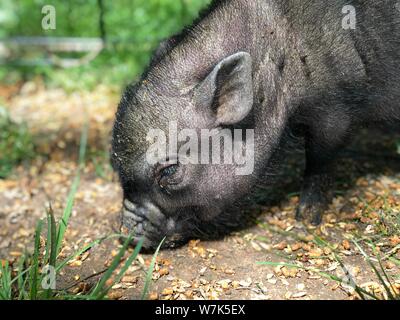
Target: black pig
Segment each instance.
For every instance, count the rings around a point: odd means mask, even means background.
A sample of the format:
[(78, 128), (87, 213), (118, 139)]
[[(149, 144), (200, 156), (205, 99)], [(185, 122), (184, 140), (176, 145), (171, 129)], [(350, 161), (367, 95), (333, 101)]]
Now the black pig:
[[(300, 203), (296, 215), (297, 219), (308, 218), (315, 226), (321, 222), (321, 216), (332, 197), (332, 165), (336, 154), (347, 142), (356, 128), (369, 123), (400, 122), (400, 7), (395, 0), (307, 0), (229, 0), (213, 2), (209, 9), (189, 28), (161, 44), (138, 83), (128, 87), (121, 100), (114, 125), (111, 155), (113, 166), (119, 175), (124, 195), (122, 222), (127, 229), (136, 233), (136, 240), (144, 236), (144, 247), (154, 248), (163, 237), (167, 237), (166, 245), (172, 246), (182, 240), (205, 233), (213, 221), (219, 221), (221, 230), (235, 220), (234, 213), (228, 210), (235, 201), (249, 194), (257, 181), (263, 175), (287, 127), (300, 128), (305, 137), (306, 167)], [(254, 147), (252, 174), (238, 175), (236, 169), (242, 165), (231, 163), (184, 163), (177, 152), (151, 163), (145, 159), (152, 142), (148, 137), (149, 130), (158, 129), (168, 133), (173, 121), (178, 131), (188, 128), (198, 133), (204, 128), (215, 132), (233, 132), (237, 129), (254, 129), (253, 144), (242, 137), (241, 151), (248, 147)], [(169, 138), (165, 146), (172, 144)], [(180, 147), (185, 141), (177, 141)]]

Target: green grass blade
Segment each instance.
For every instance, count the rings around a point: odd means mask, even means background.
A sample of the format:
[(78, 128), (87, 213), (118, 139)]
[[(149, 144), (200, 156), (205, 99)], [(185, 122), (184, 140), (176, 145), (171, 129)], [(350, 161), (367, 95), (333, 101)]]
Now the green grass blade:
[(334, 252), (333, 255), (335, 259), (335, 261), (339, 263), (340, 266), (346, 275), (349, 279), (351, 283), (350, 284), (362, 300), (366, 300), (364, 295), (366, 295), (376, 300), (380, 300), (379, 299), (376, 295), (372, 294), (360, 287), (356, 284), (354, 279), (351, 275), (351, 274), (347, 269), (343, 262), (335, 252), (335, 249), (327, 242), (320, 237), (314, 235), (314, 241), (317, 245), (322, 246), (326, 246), (330, 248)]
[(8, 261), (6, 261), (4, 267), (1, 262), (0, 265), (0, 270), (1, 274), (0, 283), (0, 299), (3, 300), (11, 300), (12, 296), (11, 281), (11, 272), (10, 270)]
[(57, 236), (57, 227), (54, 215), (54, 213), (51, 207), (50, 206), (49, 215), (50, 219), (49, 220), (50, 235), (49, 233), (48, 243), (50, 240), (50, 254), (49, 265), (55, 267), (56, 263), (57, 255), (57, 244), (56, 240)]
[(157, 249), (152, 258), (152, 260), (148, 270), (147, 273), (143, 290), (141, 298), (142, 300), (147, 299), (149, 287), (152, 280), (152, 275), (154, 268), (157, 256), (158, 256), (158, 253), (162, 245), (165, 240), (165, 237), (160, 243)]
[(393, 297), (396, 299), (400, 297), (397, 297), (396, 291), (392, 282), (390, 278), (382, 264), (382, 258), (379, 252), (374, 244), (370, 241), (369, 242), (373, 249), (375, 254), (377, 255), (378, 261), (380, 268), (381, 269), (383, 274), (390, 286), (392, 290), (391, 292), (393, 292), (395, 296)]
[(111, 285), (103, 290), (103, 292), (98, 295), (97, 299), (103, 299), (104, 297), (108, 292), (116, 283), (120, 282), (122, 278), (135, 259), (136, 259), (141, 249), (143, 243), (143, 239), (141, 239), (136, 246), (133, 253), (130, 256), (126, 261), (124, 265)]
[(26, 255), (22, 255), (18, 261), (18, 269), (16, 278), (18, 290), (19, 293), (18, 300), (20, 300), (26, 295), (24, 283), (24, 279), (23, 275), (26, 257)]
[[(343, 262), (335, 252), (333, 255), (335, 259), (336, 262), (338, 262), (343, 271), (348, 278), (352, 287), (356, 292), (362, 300), (366, 300), (365, 296), (363, 295), (367, 293), (367, 291), (366, 291), (357, 285), (353, 277)], [(375, 299), (377, 299), (377, 297), (376, 296), (372, 296), (368, 294), (371, 297)]]
[(77, 174), (74, 180), (72, 185), (67, 199), (67, 203), (65, 208), (63, 214), (58, 230), (57, 235), (56, 245), (56, 249), (57, 257), (61, 249), (62, 243), (64, 236), (72, 211), (76, 193), (79, 186), (80, 180), (80, 173), (85, 161), (85, 156), (87, 144), (88, 128), (88, 124), (86, 124), (83, 129), (80, 141), (79, 158), (79, 165)]
[(373, 250), (377, 257), (378, 263), (381, 270), (390, 287), (386, 289), (386, 286), (385, 289), (389, 295), (387, 296), (391, 296), (394, 301), (396, 298), (393, 294), (394, 292), (394, 295), (396, 291), (394, 287), (390, 278), (384, 268), (382, 264), (382, 259), (379, 253), (374, 244), (370, 241), (368, 241)]
[(103, 290), (104, 286), (108, 279), (110, 279), (114, 271), (115, 271), (119, 264), (127, 249), (127, 248), (133, 237), (131, 234), (125, 241), (118, 253), (113, 260), (110, 266), (96, 286), (93, 290), (91, 294), (91, 296), (96, 297), (98, 297), (102, 290)]
[(86, 152), (87, 148), (88, 134), (89, 128), (89, 124), (90, 123), (86, 122), (83, 128), (80, 140), (79, 155), (78, 163), (80, 167), (81, 168), (82, 168), (85, 162)]
[(43, 220), (39, 220), (36, 227), (34, 245), (34, 254), (32, 258), (33, 259), (32, 264), (30, 279), (30, 299), (34, 301), (37, 297), (38, 278), (39, 268), (39, 263), (40, 241), (40, 237), (42, 229), (43, 224)]
[(59, 252), (60, 254), (63, 239), (65, 234), (72, 211), (75, 197), (80, 181), (80, 174), (78, 171), (78, 173), (74, 180), (69, 193), (66, 206), (64, 210), (62, 218), (59, 224), (56, 241), (56, 251), (58, 257)]
[[(11, 284), (13, 284), (19, 280), (19, 278), (24, 276), (29, 272), (31, 271), (32, 267), (32, 265), (28, 267), (13, 279), (11, 280)], [(24, 281), (27, 281), (25, 280), (30, 278), (27, 276)]]
[[(386, 292), (387, 290), (388, 296), (390, 295), (392, 300), (397, 300), (397, 297), (393, 295), (394, 292), (394, 295), (396, 291), (391, 280), (385, 270), (382, 264), (381, 259), (378, 255), (378, 263), (383, 274), (386, 279), (388, 284), (389, 284), (390, 288), (389, 287), (385, 287)], [(390, 289), (391, 287), (391, 291)], [(386, 286), (386, 283), (385, 284)]]
[[(54, 267), (56, 266), (57, 252), (57, 245), (56, 241), (57, 227), (55, 220), (54, 213), (52, 208), (51, 205), (47, 211), (47, 220), (48, 226), (47, 224), (48, 230), (46, 248), (46, 254), (48, 257), (45, 261), (49, 266)], [(50, 299), (50, 298), (53, 294), (53, 290), (50, 288), (46, 290), (46, 299)], [(42, 274), (41, 281), (42, 281), (45, 275), (46, 274)]]
[(46, 209), (47, 221), (47, 231), (45, 255), (42, 262), (47, 263), (49, 260), (51, 249), (51, 218), (49, 213), (50, 209), (50, 207), (47, 211)]
[(357, 241), (353, 240), (353, 242), (365, 258), (367, 262), (368, 263), (383, 286), (388, 295), (388, 296), (391, 300), (395, 300), (395, 299), (390, 289), (383, 278), (380, 273), (372, 262), (370, 258), (366, 253), (361, 247)]

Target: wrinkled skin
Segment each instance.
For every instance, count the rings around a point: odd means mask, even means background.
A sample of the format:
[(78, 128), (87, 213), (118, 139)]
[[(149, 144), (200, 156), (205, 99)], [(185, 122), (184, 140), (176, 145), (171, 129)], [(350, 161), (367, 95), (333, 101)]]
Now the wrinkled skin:
[[(286, 128), (300, 128), (305, 137), (306, 165), (302, 194), (296, 216), (299, 220), (306, 219), (317, 225), (321, 222), (323, 212), (331, 200), (334, 179), (332, 173), (333, 161), (337, 151), (345, 145), (355, 129), (367, 123), (400, 121), (400, 112), (398, 103), (400, 96), (399, 62), (400, 42), (400, 12), (395, 9), (396, 1), (353, 1), (357, 14), (357, 26), (355, 30), (344, 30), (341, 24), (343, 18), (342, 7), (348, 3), (341, 0), (330, 3), (321, 0), (309, 1), (260, 1), (231, 0), (227, 1), (214, 1), (209, 10), (188, 30), (162, 43), (153, 57), (151, 64), (138, 83), (127, 88), (119, 106), (114, 127), (111, 155), (113, 166), (119, 175), (124, 195), (122, 215), (122, 224), (127, 230), (135, 233), (135, 241), (144, 237), (144, 247), (152, 249), (166, 236), (166, 245), (175, 246), (188, 238), (222, 230), (236, 218), (233, 203), (249, 194), (259, 178), (263, 176)], [(235, 175), (236, 164), (207, 164), (170, 166), (161, 157), (156, 165), (148, 164), (145, 155), (151, 144), (146, 138), (150, 129), (160, 129), (167, 133), (170, 121), (176, 121), (179, 130), (184, 128), (197, 129), (255, 129), (254, 169), (250, 175)]]

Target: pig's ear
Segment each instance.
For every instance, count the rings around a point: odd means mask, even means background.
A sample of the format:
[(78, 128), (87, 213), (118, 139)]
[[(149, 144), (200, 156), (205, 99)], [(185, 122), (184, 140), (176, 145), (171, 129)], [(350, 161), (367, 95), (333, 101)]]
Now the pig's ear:
[[(209, 112), (217, 125), (229, 125), (237, 123), (245, 118), (251, 110), (253, 105), (252, 63), (252, 58), (247, 52), (239, 52), (228, 57), (219, 62), (211, 72), (200, 84), (196, 89), (195, 98), (198, 106), (202, 109), (201, 112)], [(208, 110), (203, 110), (208, 107)]]

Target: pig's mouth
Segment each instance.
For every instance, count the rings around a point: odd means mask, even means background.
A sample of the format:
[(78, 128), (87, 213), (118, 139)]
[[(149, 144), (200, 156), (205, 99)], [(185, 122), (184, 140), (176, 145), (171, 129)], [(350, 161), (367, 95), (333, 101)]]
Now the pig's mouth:
[(148, 203), (140, 206), (133, 203), (126, 198), (123, 203), (123, 207), (121, 213), (121, 232), (124, 234), (133, 234), (133, 244), (137, 244), (143, 238), (143, 248), (151, 251), (158, 247), (158, 246), (164, 237), (166, 238), (162, 247), (174, 247), (178, 244), (183, 241), (183, 237), (176, 232), (176, 223), (174, 219), (166, 217), (155, 205)]

